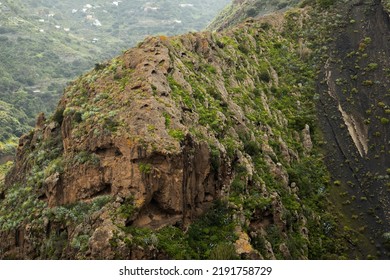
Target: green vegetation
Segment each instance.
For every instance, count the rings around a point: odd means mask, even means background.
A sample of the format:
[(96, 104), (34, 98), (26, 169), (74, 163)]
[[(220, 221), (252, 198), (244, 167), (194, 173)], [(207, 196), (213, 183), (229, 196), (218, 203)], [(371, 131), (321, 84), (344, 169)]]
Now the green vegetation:
[(189, 245), (191, 246), (201, 259), (208, 259), (222, 249), (218, 248), (223, 244), (232, 244), (237, 238), (234, 232), (235, 224), (231, 210), (222, 203), (218, 202), (213, 209), (209, 210), (204, 216), (192, 224), (188, 231)]
[[(192, 0), (192, 7), (180, 6), (181, 1), (156, 1), (152, 4), (147, 1), (122, 1), (118, 6), (103, 0), (94, 1), (92, 7), (86, 7), (87, 1), (71, 0), (66, 1), (52, 0), (32, 1), (34, 0), (3, 0), (0, 9), (0, 123), (0, 143), (14, 143), (17, 138), (34, 126), (36, 116), (40, 111), (49, 115), (55, 107), (66, 83), (95, 65), (104, 66), (96, 62), (119, 54), (122, 50), (134, 45), (148, 35), (153, 34), (173, 35), (202, 29), (229, 0), (208, 1)], [(108, 129), (115, 132), (115, 125), (108, 124)], [(0, 158), (3, 151), (0, 147)], [(6, 154), (14, 154), (8, 150)], [(88, 10), (83, 13), (83, 8)]]
[(137, 210), (134, 204), (134, 198), (130, 196), (131, 197), (126, 198), (124, 202), (123, 201), (118, 209), (117, 207), (116, 214), (117, 214), (121, 217), (126, 219), (131, 220), (136, 213), (136, 209)]
[[(159, 66), (169, 60), (169, 67), (159, 79), (165, 88), (163, 93), (157, 85), (148, 87), (150, 80), (128, 66), (133, 62), (130, 51), (110, 62), (97, 64), (94, 69), (68, 86), (64, 100), (47, 123), (54, 122), (50, 138), (39, 129), (27, 136), (31, 142), (25, 147), (27, 172), (20, 180), (0, 190), (0, 230), (15, 231), (22, 225), (33, 223), (34, 237), (40, 239), (40, 256), (58, 258), (63, 257), (67, 245), (82, 254), (70, 253), (70, 256), (85, 257), (91, 235), (96, 228), (90, 221), (102, 219), (109, 232), (109, 242), (115, 258), (139, 256), (143, 258), (202, 259), (244, 259), (249, 257), (287, 259), (343, 259), (352, 256), (351, 250), (356, 249), (354, 257), (363, 258), (362, 252), (370, 252), (370, 258), (376, 258), (369, 241), (364, 235), (369, 229), (361, 223), (367, 213), (373, 223), (381, 224), (376, 207), (368, 205), (375, 197), (356, 190), (355, 177), (347, 182), (344, 177), (329, 174), (325, 165), (324, 141), (316, 115), (316, 103), (319, 98), (316, 82), (324, 61), (328, 61), (327, 44), (332, 41), (333, 29), (344, 24), (339, 16), (322, 12), (337, 3), (333, 1), (302, 1), (302, 7), (312, 2), (316, 5), (304, 15), (297, 9), (290, 10), (276, 24), (252, 20), (222, 33), (201, 33), (169, 38), (164, 35), (147, 40), (138, 46), (169, 53)], [(100, 172), (106, 185), (118, 173), (125, 173), (125, 184), (115, 181), (117, 192), (114, 198), (105, 198), (99, 188), (98, 196), (76, 203), (47, 209), (45, 188), (56, 180), (73, 178), (72, 167)], [(345, 103), (359, 102), (357, 97), (378, 84), (374, 75), (383, 68), (366, 54), (373, 43), (372, 37), (364, 37), (342, 56), (352, 61), (351, 74), (334, 78), (334, 82)], [(365, 109), (365, 124), (377, 138), (386, 133), (383, 129), (390, 121), (382, 115), (388, 110), (387, 100), (375, 102)], [(196, 159), (199, 146), (205, 161), (199, 163), (207, 171), (197, 172), (198, 162), (182, 167), (184, 155)], [(45, 218), (62, 228), (55, 234), (42, 229)], [(189, 174), (201, 191), (189, 193), (184, 181)], [(384, 181), (389, 172), (387, 167), (387, 175), (366, 171), (366, 179)], [(338, 162), (328, 158), (337, 168), (350, 165), (353, 158)], [(292, 3), (288, 1), (262, 1), (283, 8)], [(258, 10), (252, 7), (243, 10), (245, 14), (255, 16)], [(378, 158), (387, 151), (383, 144), (372, 159)], [(121, 159), (130, 164), (123, 170), (115, 166)], [(143, 119), (145, 112), (156, 118), (156, 122)], [(352, 208), (354, 203), (364, 205), (365, 212)], [(337, 128), (345, 130), (345, 123), (337, 123)], [(169, 184), (169, 188), (159, 187), (160, 182)], [(356, 23), (346, 19), (348, 28)], [(169, 205), (178, 198), (179, 206)], [(355, 162), (366, 160), (355, 155)], [(76, 226), (78, 234), (70, 236)], [(338, 120), (332, 114), (329, 120)], [(387, 234), (381, 236), (388, 241)], [(63, 123), (62, 131), (58, 126)]]
[(0, 183), (1, 185), (3, 181), (7, 172), (9, 171), (12, 166), (13, 165), (11, 161), (7, 161), (9, 162), (0, 165)]
[(323, 8), (328, 8), (336, 2), (336, 0), (317, 0), (318, 4)]
[(7, 103), (0, 100), (0, 164), (3, 160), (2, 159), (8, 156), (13, 156), (15, 151), (18, 140), (17, 138), (29, 130), (28, 118), (24, 112), (17, 109), (13, 106)]
[(95, 154), (92, 153), (88, 151), (82, 151), (74, 155), (74, 163), (77, 164), (87, 164), (96, 165), (98, 166), (100, 162), (99, 157)]
[(250, 17), (256, 18), (272, 12), (290, 7), (295, 5), (299, 3), (299, 0), (247, 0), (245, 1), (235, 2), (225, 7), (221, 13), (216, 17), (208, 27), (209, 30), (216, 30), (225, 29), (229, 27), (233, 26), (246, 19)]
[[(316, 119), (313, 98), (315, 91), (315, 69), (308, 55), (303, 55), (297, 39), (301, 34), (295, 24), (299, 14), (293, 11), (287, 14), (287, 21), (283, 38), (276, 36), (276, 32), (270, 25), (267, 29), (260, 28), (256, 22), (247, 24), (248, 29), (233, 29), (231, 38), (221, 34), (214, 35), (219, 48), (218, 56), (223, 59), (236, 61), (244, 67), (223, 67), (216, 69), (202, 66), (205, 76), (192, 76), (187, 79), (192, 88), (192, 92), (186, 91), (171, 75), (167, 78), (177, 102), (183, 102), (199, 115), (199, 123), (207, 128), (207, 135), (202, 135), (211, 143), (218, 141), (223, 145), (230, 159), (234, 159), (239, 151), (249, 157), (253, 165), (235, 163), (232, 167), (235, 173), (230, 188), (229, 202), (242, 211), (248, 222), (255, 218), (255, 213), (273, 208), (271, 198), (265, 196), (256, 186), (263, 185), (269, 190), (277, 193), (283, 206), (282, 216), (291, 231), (287, 238), (280, 238), (282, 229), (273, 224), (266, 228), (268, 236), (252, 240), (252, 246), (260, 252), (265, 252), (264, 238), (271, 244), (277, 258), (286, 258), (279, 249), (283, 244), (287, 244), (292, 258), (298, 258), (302, 254), (307, 254), (312, 258), (333, 258), (338, 255), (344, 257), (345, 244), (334, 217), (322, 214), (323, 209), (330, 207), (328, 196), (330, 177), (324, 165), (322, 151), (318, 147), (310, 151), (310, 157), (305, 156), (305, 149), (300, 141), (293, 137), (294, 133), (300, 133), (306, 125), (310, 126), (312, 138), (316, 147), (321, 140)], [(269, 156), (274, 165), (279, 164), (287, 174), (290, 181), (299, 186), (299, 201), (289, 192), (285, 191), (283, 180), (272, 171), (272, 166), (265, 156)], [(308, 239), (299, 234), (293, 234), (301, 229), (295, 221), (297, 213), (310, 213), (318, 218), (317, 222), (312, 221), (307, 225), (309, 233)], [(245, 123), (250, 133), (242, 132), (234, 123), (238, 113), (227, 105), (233, 101), (239, 105), (245, 117)], [(299, 157), (299, 161), (287, 162), (281, 148), (280, 136), (290, 150), (294, 150)], [(221, 153), (215, 146), (211, 145), (211, 162), (214, 171), (219, 169)], [(223, 96), (219, 90), (213, 89), (213, 81), (218, 78), (217, 73), (221, 73), (228, 96)], [(229, 244), (215, 246), (215, 253), (208, 253), (216, 258), (223, 252), (228, 255), (230, 251)], [(269, 125), (272, 129), (272, 136), (267, 140), (262, 138), (262, 124)], [(191, 70), (189, 61), (194, 59), (190, 53), (182, 62)], [(256, 38), (256, 48), (263, 50), (262, 55), (257, 54), (251, 43)], [(289, 125), (284, 125), (278, 118), (278, 114), (283, 115)], [(267, 144), (274, 153), (265, 152), (261, 146)], [(228, 133), (232, 128), (238, 133), (237, 137)], [(340, 246), (333, 246), (334, 238), (340, 241)], [(235, 86), (231, 85), (231, 77), (235, 77)], [(269, 107), (270, 113), (265, 112), (265, 106)], [(247, 233), (251, 235), (251, 230), (247, 228)], [(253, 168), (253, 175), (248, 171)], [(268, 101), (264, 105), (265, 97)], [(230, 49), (224, 48), (229, 45)]]
[[(180, 228), (172, 226), (168, 226), (156, 231), (145, 228), (131, 226), (122, 229), (132, 237), (125, 238), (124, 241), (131, 249), (134, 246), (149, 247), (151, 246), (156, 248), (170, 259), (238, 259), (234, 249), (234, 243), (237, 238), (234, 231), (236, 225), (232, 216), (232, 212), (223, 202), (216, 202), (213, 208), (201, 217), (190, 226), (186, 234)], [(116, 245), (118, 241), (114, 238), (111, 243)]]
[[(76, 203), (44, 210), (42, 218), (50, 220), (54, 224), (66, 225), (75, 224), (88, 224), (88, 220), (90, 216), (103, 208), (111, 200), (111, 196), (101, 196), (94, 199), (90, 203), (80, 202)], [(40, 248), (42, 257), (49, 259), (63, 259), (69, 249), (73, 250), (79, 254), (85, 254), (88, 249), (88, 245), (90, 234), (82, 231), (74, 235), (69, 244), (68, 243), (68, 233), (65, 229), (64, 231), (58, 232), (53, 231), (49, 236), (48, 241)], [(34, 221), (34, 230), (44, 233), (45, 229)]]
[(185, 135), (183, 131), (181, 130), (169, 129), (168, 132), (169, 135), (175, 139), (179, 141), (185, 140), (184, 139)]
[(84, 221), (84, 219), (91, 215), (93, 213), (99, 210), (109, 202), (111, 201), (111, 196), (99, 196), (94, 199), (90, 202), (79, 202), (72, 204), (47, 209), (45, 212), (45, 216), (47, 216), (51, 221), (62, 224), (73, 223), (80, 223)]
[(139, 166), (139, 170), (142, 172), (140, 173), (147, 174), (151, 173), (152, 169), (153, 168), (151, 164), (147, 163), (140, 163)]

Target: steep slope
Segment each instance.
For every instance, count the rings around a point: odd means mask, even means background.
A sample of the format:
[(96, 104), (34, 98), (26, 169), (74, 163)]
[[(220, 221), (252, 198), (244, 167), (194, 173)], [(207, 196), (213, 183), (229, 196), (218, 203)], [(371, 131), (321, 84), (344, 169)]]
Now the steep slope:
[[(201, 30), (229, 0), (222, 0), (208, 2), (195, 0), (190, 4), (183, 4), (179, 1), (154, 1), (154, 5), (146, 1), (109, 1), (101, 0), (92, 2), (75, 0), (60, 1), (54, 0), (26, 1), (15, 0), (11, 1), (2, 0), (0, 6), (0, 100), (17, 109), (27, 116), (27, 120), (22, 124), (24, 134), (34, 125), (35, 117), (39, 112), (52, 113), (59, 99), (65, 84), (91, 67), (97, 62), (119, 54), (122, 50), (134, 45), (148, 35), (161, 33), (170, 35), (182, 33), (194, 30)], [(19, 133), (10, 135), (0, 133), (0, 137), (6, 140), (0, 140), (4, 144), (11, 142), (13, 137), (20, 137)], [(19, 119), (9, 116), (13, 120), (7, 123), (6, 130), (12, 130), (10, 123), (17, 123)], [(1, 153), (10, 155), (7, 151), (0, 148)]]
[[(46, 120), (43, 114), (39, 116), (34, 131), (20, 139), (16, 161), (0, 189), (0, 258), (56, 258), (207, 259), (300, 259), (389, 258), (389, 222), (386, 211), (389, 193), (385, 191), (388, 180), (387, 108), (387, 51), (384, 41), (389, 31), (389, 18), (380, 1), (317, 1), (303, 2), (301, 8), (257, 19), (250, 19), (239, 25), (219, 33), (195, 33), (169, 38), (165, 36), (152, 37), (112, 61), (96, 65), (94, 69), (69, 85), (54, 115)], [(364, 122), (365, 109), (379, 117)]]
[(302, 57), (295, 37), (281, 36), (281, 31), (295, 28), (288, 19), (278, 16), (276, 29), (264, 21), (252, 21), (222, 34), (196, 33), (170, 38), (163, 36), (151, 38), (107, 64), (101, 64), (69, 86), (53, 117), (47, 120), (41, 115), (33, 132), (21, 138), (15, 165), (7, 176), (2, 195), (0, 215), (2, 258), (261, 258), (274, 259), (338, 258), (343, 255), (345, 243), (332, 215), (324, 214), (329, 179), (319, 151), (312, 98), (315, 88), (313, 68)]
[(271, 14), (276, 11), (280, 11), (292, 6), (298, 4), (299, 0), (233, 0), (233, 2), (229, 5), (217, 16), (207, 28), (209, 30), (214, 31), (220, 31), (227, 28), (231, 27), (241, 22), (249, 17), (254, 17), (254, 18), (263, 16), (267, 14)]
[(381, 1), (354, 1), (348, 9), (343, 11), (345, 20), (340, 20), (340, 27), (331, 36), (332, 40), (329, 46), (329, 50), (324, 52), (324, 64), (318, 85), (319, 98), (318, 109), (322, 127), (327, 141), (329, 153), (327, 159), (327, 164), (334, 177), (341, 185), (335, 191), (335, 196), (343, 195), (335, 200), (343, 205), (344, 212), (351, 218), (359, 220), (373, 243), (378, 247), (378, 252), (383, 250), (382, 244), (389, 241), (385, 234), (390, 231), (389, 193), (390, 187), (389, 113), (390, 98), (389, 91), (389, 73), (390, 67), (388, 38), (390, 38), (390, 28), (389, 15), (384, 11)]

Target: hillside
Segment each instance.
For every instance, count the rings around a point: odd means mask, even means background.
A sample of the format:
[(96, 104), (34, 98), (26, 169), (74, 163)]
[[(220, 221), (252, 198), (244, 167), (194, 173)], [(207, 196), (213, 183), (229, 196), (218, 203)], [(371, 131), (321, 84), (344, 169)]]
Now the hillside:
[(361, 229), (380, 250), (380, 243), (385, 243), (387, 239), (385, 232), (389, 232), (390, 216), (389, 208), (390, 204), (390, 168), (389, 131), (390, 80), (389, 75), (390, 63), (389, 59), (390, 50), (387, 40), (390, 28), (389, 15), (385, 13), (380, 1), (355, 1), (343, 16), (348, 19), (343, 24), (340, 32), (332, 34), (332, 40), (329, 44), (329, 50), (323, 55), (323, 64), (317, 85), (317, 89), (319, 93), (318, 113), (327, 144), (328, 154), (326, 158), (327, 165), (335, 180), (341, 183), (335, 192), (341, 196), (334, 197), (335, 203), (342, 206), (347, 220), (354, 219), (361, 222)]
[[(336, 212), (342, 211), (341, 219), (347, 231), (353, 227), (366, 234), (371, 242), (381, 249), (380, 243), (388, 243), (389, 219), (390, 164), (389, 159), (389, 100), (388, 55), (389, 49), (385, 40), (388, 35), (390, 1), (303, 1), (298, 5), (302, 7), (315, 4), (323, 10), (318, 19), (312, 18), (309, 29), (298, 33), (301, 51), (312, 53), (313, 62), (320, 66), (316, 89), (317, 93), (314, 97), (317, 101), (317, 114), (324, 139), (324, 146), (326, 153), (325, 162), (332, 175), (332, 180), (338, 187), (332, 188), (330, 197)], [(227, 9), (213, 22), (212, 27), (219, 30), (228, 28), (248, 15), (250, 9), (255, 16), (263, 10), (256, 1), (237, 1), (234, 9)], [(299, 19), (299, 11), (294, 18)]]
[(225, 7), (223, 11), (211, 22), (207, 29), (211, 31), (220, 31), (227, 28), (231, 27), (237, 24), (250, 17), (257, 18), (261, 17), (268, 14), (272, 14), (273, 12), (286, 10), (286, 9), (299, 3), (299, 0), (234, 0), (231, 4)]
[[(16, 127), (11, 124), (21, 121), (17, 116), (8, 115), (5, 129), (7, 133), (0, 131), (1, 145), (8, 143), (16, 144), (14, 139), (21, 135), (16, 131), (21, 129), (24, 134), (34, 126), (36, 116), (39, 112), (52, 113), (62, 93), (65, 84), (87, 70), (92, 68), (97, 62), (113, 57), (151, 34), (173, 35), (202, 29), (229, 0), (221, 0), (210, 2), (195, 0), (183, 5), (180, 1), (157, 1), (153, 3), (146, 1), (109, 1), (101, 0), (92, 2), (75, 0), (60, 1), (54, 0), (31, 1), (9, 0), (1, 0), (0, 8), (0, 100), (28, 117), (25, 121)], [(0, 153), (10, 155), (9, 151), (0, 149)]]
[(218, 32), (201, 32), (172, 37), (163, 36), (151, 37), (110, 61), (102, 63), (70, 84), (52, 116), (39, 115), (34, 130), (20, 138), (15, 165), (10, 169), (0, 190), (0, 258), (13, 259), (389, 259), (390, 220), (387, 212), (389, 196), (388, 127), (388, 44), (383, 40), (390, 35), (389, 17), (380, 0), (364, 1), (313, 1), (302, 2), (299, 8), (248, 20)]

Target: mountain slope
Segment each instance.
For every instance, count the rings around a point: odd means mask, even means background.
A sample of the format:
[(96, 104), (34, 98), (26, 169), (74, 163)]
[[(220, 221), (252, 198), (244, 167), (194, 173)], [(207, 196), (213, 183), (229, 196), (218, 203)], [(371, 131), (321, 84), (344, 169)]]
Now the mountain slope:
[[(95, 63), (118, 54), (122, 50), (134, 45), (147, 35), (162, 33), (170, 35), (201, 29), (210, 21), (217, 11), (223, 7), (229, 0), (221, 0), (210, 2), (196, 0), (187, 6), (178, 1), (157, 1), (153, 4), (143, 1), (111, 1), (100, 0), (90, 4), (86, 1), (71, 0), (63, 1), (35, 1), (3, 0), (0, 5), (0, 100), (7, 103), (28, 116), (27, 121), (22, 124), (24, 133), (34, 125), (36, 115), (42, 111), (46, 113), (52, 112), (56, 105), (65, 84), (72, 79), (88, 69), (92, 68)], [(9, 142), (11, 138), (19, 135), (7, 136), (1, 133), (0, 137)], [(13, 127), (7, 126), (8, 131)], [(18, 122), (16, 118), (11, 122)]]
[(211, 23), (207, 28), (209, 30), (214, 30), (219, 31), (235, 25), (249, 17), (260, 17), (269, 14), (271, 14), (276, 11), (280, 11), (284, 10), (289, 7), (296, 5), (300, 0), (234, 0), (231, 4), (224, 8), (224, 9)]
[[(0, 258), (75, 259), (343, 259), (388, 258), (389, 221), (386, 213), (388, 196), (386, 192), (387, 136), (386, 115), (388, 95), (383, 93), (387, 86), (386, 63), (387, 44), (379, 43), (390, 32), (388, 16), (379, 0), (346, 2), (326, 1), (308, 1), (299, 8), (257, 19), (250, 19), (237, 26), (218, 33), (203, 32), (174, 37), (152, 37), (107, 63), (102, 63), (69, 85), (53, 116), (39, 115), (34, 131), (20, 138), (16, 161), (0, 189)], [(378, 115), (371, 129), (359, 129), (361, 115), (372, 102), (378, 105), (371, 113)], [(373, 165), (369, 148), (365, 154), (364, 136), (365, 131), (379, 165)], [(365, 170), (378, 173), (371, 177)], [(348, 86), (355, 83), (357, 92)]]
[(344, 197), (339, 199), (349, 216), (364, 222), (365, 229), (373, 242), (378, 246), (378, 250), (383, 250), (379, 244), (387, 242), (384, 234), (390, 230), (389, 195), (390, 186), (389, 113), (390, 96), (389, 91), (390, 82), (389, 77), (389, 55), (390, 49), (386, 40), (390, 35), (390, 28), (389, 15), (385, 13), (380, 1), (371, 1), (367, 4), (363, 1), (355, 1), (345, 12), (344, 17), (346, 18), (338, 32), (332, 35), (332, 41), (329, 45), (329, 51), (324, 52), (324, 64), (318, 85), (318, 91), (320, 95), (318, 106), (318, 113), (320, 117), (325, 137), (328, 143), (329, 154), (327, 158), (327, 164), (335, 179), (342, 183), (337, 192), (342, 193)]
[[(225, 252), (227, 258), (334, 258), (341, 249), (332, 245), (331, 238), (342, 238), (335, 227), (328, 228), (325, 238), (321, 224), (334, 225), (331, 215), (322, 216), (320, 209), (326, 206), (327, 175), (314, 139), (316, 133), (312, 99), (314, 88), (312, 68), (299, 57), (294, 37), (281, 37), (279, 32), (261, 22), (249, 22), (229, 32), (219, 34), (197, 33), (171, 38), (163, 36), (151, 38), (107, 64), (103, 64), (70, 85), (53, 117), (47, 121), (41, 116), (34, 132), (23, 137), (19, 145), (16, 165), (7, 176), (1, 210), (2, 240), (3, 258), (151, 258), (155, 255), (164, 258), (214, 258)], [(17, 204), (23, 212), (11, 211)], [(289, 23), (280, 17), (281, 24), (289, 27)], [(15, 245), (14, 236), (20, 236)], [(189, 229), (186, 235), (181, 229)], [(197, 220), (204, 213), (209, 213)]]

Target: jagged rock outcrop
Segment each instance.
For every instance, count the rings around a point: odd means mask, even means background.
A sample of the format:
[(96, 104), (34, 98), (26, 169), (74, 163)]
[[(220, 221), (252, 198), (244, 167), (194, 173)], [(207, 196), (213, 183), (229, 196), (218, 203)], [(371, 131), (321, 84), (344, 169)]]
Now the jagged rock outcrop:
[[(257, 20), (251, 19), (236, 27), (220, 33), (203, 32), (168, 38), (164, 36), (152, 37), (109, 62), (99, 64), (91, 71), (69, 85), (53, 116), (46, 119), (41, 115), (34, 130), (20, 139), (15, 165), (8, 174), (0, 194), (0, 258), (22, 258), (102, 259), (129, 258), (133, 259), (198, 258), (233, 259), (238, 258), (277, 259), (340, 258), (350, 256), (364, 258), (372, 248), (368, 247), (349, 255), (349, 249), (358, 247), (359, 239), (351, 229), (346, 233), (340, 230), (338, 218), (328, 214), (331, 180), (323, 161), (320, 145), (324, 144), (314, 112), (315, 101), (319, 99), (315, 86), (316, 68), (321, 61), (318, 54), (302, 48), (310, 45), (306, 39), (324, 34), (311, 29), (316, 20), (324, 19), (321, 8), (311, 6)], [(314, 41), (322, 47), (329, 43)], [(342, 185), (336, 180), (333, 185)]]

